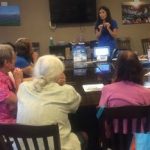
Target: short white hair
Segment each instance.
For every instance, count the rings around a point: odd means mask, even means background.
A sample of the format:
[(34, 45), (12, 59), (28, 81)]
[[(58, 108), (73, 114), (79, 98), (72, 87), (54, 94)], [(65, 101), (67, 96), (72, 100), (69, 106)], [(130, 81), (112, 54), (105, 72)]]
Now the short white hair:
[(33, 70), (33, 74), (34, 82), (33, 82), (35, 89), (37, 89), (39, 91), (41, 90), (43, 86), (44, 86), (48, 83), (51, 82), (55, 82), (60, 74), (64, 72), (64, 65), (62, 61), (57, 57), (54, 55), (46, 55), (39, 57), (39, 58), (36, 63)]
[(15, 56), (14, 52), (13, 47), (7, 44), (0, 44), (0, 68), (3, 67), (5, 60), (9, 60), (12, 61), (13, 57), (14, 54)]

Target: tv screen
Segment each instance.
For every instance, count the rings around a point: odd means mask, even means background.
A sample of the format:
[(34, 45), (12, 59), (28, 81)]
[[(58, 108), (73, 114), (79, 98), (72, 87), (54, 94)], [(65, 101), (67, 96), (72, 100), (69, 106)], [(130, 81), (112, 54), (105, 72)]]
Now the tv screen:
[(50, 16), (50, 20), (52, 24), (65, 24), (72, 23), (70, 24), (83, 23), (91, 23), (96, 21), (96, 0), (49, 0)]

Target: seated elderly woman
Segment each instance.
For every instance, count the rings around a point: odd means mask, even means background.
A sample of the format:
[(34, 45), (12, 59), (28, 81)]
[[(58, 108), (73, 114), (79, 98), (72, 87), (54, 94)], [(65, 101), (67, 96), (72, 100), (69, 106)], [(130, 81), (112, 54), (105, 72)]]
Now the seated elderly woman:
[[(121, 52), (120, 52), (117, 60), (115, 74), (114, 82), (110, 84), (104, 86), (101, 92), (102, 92), (101, 97), (99, 103), (99, 107), (116, 107), (134, 105), (144, 105), (150, 105), (150, 89), (146, 89), (143, 85), (143, 69), (138, 57), (134, 52), (130, 51), (123, 51)], [(129, 146), (131, 141), (132, 135), (130, 136), (124, 137), (124, 142), (128, 143), (127, 146)], [(126, 122), (124, 122), (124, 126), (123, 126), (125, 135), (127, 133)], [(115, 126), (115, 132), (119, 131), (118, 130), (117, 125), (117, 120), (114, 120)], [(109, 138), (109, 125), (107, 126), (106, 124), (106, 128), (108, 128), (108, 132), (107, 133)]]
[[(15, 57), (16, 59), (15, 53), (12, 46), (11, 46), (7, 44), (0, 44), (0, 123), (15, 123), (16, 121), (14, 114), (16, 114), (16, 110), (17, 98), (16, 93), (19, 85), (22, 81), (23, 75), (21, 70), (17, 68), (15, 68)], [(11, 71), (12, 72), (14, 79), (14, 83), (9, 76), (9, 72)]]
[(143, 69), (141, 64), (137, 56), (134, 52), (130, 51), (121, 51), (119, 55), (117, 60), (115, 74), (115, 78), (113, 83), (105, 86), (104, 87), (102, 90), (102, 94), (99, 102), (99, 106), (111, 107), (115, 107), (131, 105), (150, 105), (150, 90), (145, 88), (143, 85)]
[(80, 134), (80, 138), (78, 138), (79, 134), (74, 134), (71, 130), (71, 126), (68, 118), (68, 114), (74, 112), (78, 109), (81, 99), (81, 97), (71, 85), (65, 84), (64, 66), (60, 59), (55, 56), (51, 55), (46, 55), (39, 58), (36, 63), (33, 70), (33, 80), (24, 82), (20, 85), (17, 96), (18, 96), (18, 106), (17, 119), (17, 123), (32, 125), (42, 125), (58, 123), (60, 132), (61, 146), (61, 150), (81, 150), (81, 145), (80, 140), (84, 137), (83, 134)]

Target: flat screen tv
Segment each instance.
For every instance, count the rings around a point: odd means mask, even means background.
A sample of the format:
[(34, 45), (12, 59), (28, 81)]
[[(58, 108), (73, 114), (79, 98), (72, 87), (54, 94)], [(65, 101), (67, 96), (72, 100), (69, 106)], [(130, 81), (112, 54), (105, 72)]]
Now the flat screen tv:
[(79, 23), (77, 24), (88, 23), (94, 23), (96, 20), (96, 0), (49, 0), (50, 16), (50, 20), (52, 24), (74, 24)]

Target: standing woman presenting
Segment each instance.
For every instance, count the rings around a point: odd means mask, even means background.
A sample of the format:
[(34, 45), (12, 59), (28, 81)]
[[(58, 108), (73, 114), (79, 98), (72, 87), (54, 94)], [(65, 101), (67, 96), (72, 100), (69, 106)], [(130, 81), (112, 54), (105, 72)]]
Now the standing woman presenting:
[(118, 26), (116, 21), (112, 19), (110, 11), (107, 7), (103, 6), (99, 8), (98, 14), (98, 18), (96, 22), (95, 29), (95, 33), (98, 40), (99, 46), (109, 46), (110, 50), (110, 57), (114, 49), (116, 49), (116, 41), (115, 39), (117, 35)]

